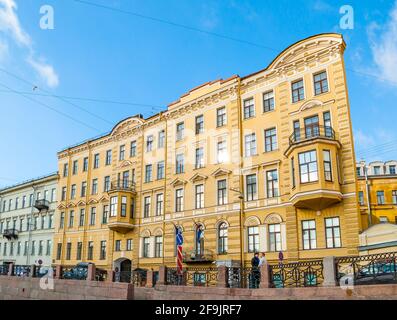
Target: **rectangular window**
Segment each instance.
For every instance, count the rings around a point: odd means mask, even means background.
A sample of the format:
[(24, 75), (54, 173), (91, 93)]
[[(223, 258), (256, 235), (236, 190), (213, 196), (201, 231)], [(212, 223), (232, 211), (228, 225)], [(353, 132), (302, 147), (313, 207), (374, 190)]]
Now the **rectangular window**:
[(165, 196), (161, 193), (156, 195), (156, 216), (161, 216), (163, 213), (164, 197)]
[(93, 241), (89, 241), (88, 243), (87, 258), (89, 260), (93, 260), (93, 252), (94, 246)]
[(110, 189), (110, 176), (106, 176), (104, 179), (104, 192), (108, 192)]
[(176, 174), (179, 174), (184, 173), (184, 156), (183, 154), (179, 154), (177, 155), (176, 156)]
[(52, 242), (51, 240), (47, 240), (46, 245), (46, 255), (49, 256), (51, 255), (52, 251)]
[(79, 223), (79, 227), (83, 227), (85, 222), (85, 209), (80, 209)]
[(305, 152), (299, 154), (300, 179), (301, 183), (305, 183), (309, 182), (318, 181), (318, 173), (317, 164), (316, 151), (314, 150), (312, 151)]
[(126, 250), (128, 251), (132, 251), (132, 239), (127, 239), (126, 244)]
[(292, 88), (292, 102), (294, 103), (304, 100), (304, 86), (303, 79), (300, 79), (300, 80), (293, 82), (291, 86)]
[(144, 239), (143, 237), (143, 257), (145, 258), (149, 257), (150, 240), (150, 238), (149, 237), (145, 237)]
[(98, 192), (98, 179), (93, 179), (92, 184), (92, 195), (96, 195)]
[(69, 213), (69, 228), (72, 228), (74, 225), (74, 210), (71, 210)]
[(364, 204), (364, 196), (363, 191), (359, 191), (359, 203), (362, 207)]
[(182, 122), (180, 123), (178, 123), (176, 127), (176, 140), (179, 141), (183, 139), (184, 137), (184, 123)]
[(90, 221), (90, 225), (93, 226), (95, 225), (96, 221), (96, 207), (92, 207), (91, 210)]
[(86, 195), (87, 186), (87, 182), (85, 180), (83, 183), (82, 181), (81, 190), (81, 197), (85, 197)]
[(204, 166), (204, 150), (201, 146), (200, 148), (196, 148), (195, 153), (195, 167), (196, 169), (203, 168)]
[(74, 183), (71, 187), (71, 192), (70, 197), (71, 199), (75, 199), (76, 195), (76, 186)]
[(329, 150), (323, 150), (324, 166), (324, 172), (325, 180), (328, 181), (332, 181), (332, 176), (331, 159), (331, 155)]
[(396, 166), (394, 165), (390, 165), (389, 168), (389, 174), (391, 175), (395, 175), (396, 173)]
[(178, 189), (175, 191), (176, 199), (176, 212), (180, 212), (184, 210), (184, 190), (182, 189)]
[(153, 150), (153, 135), (149, 135), (146, 140), (146, 152), (149, 152)]
[(258, 226), (247, 227), (248, 241), (248, 252), (252, 252), (251, 253), (260, 251), (259, 250), (259, 230)]
[(380, 175), (381, 174), (380, 171), (380, 167), (379, 166), (375, 166), (373, 169), (374, 175)]
[(64, 201), (66, 200), (66, 194), (67, 190), (66, 187), (62, 187), (62, 189), (61, 200)]
[(275, 110), (274, 109), (274, 92), (272, 91), (270, 91), (263, 94), (263, 112), (267, 112)]
[(307, 118), (304, 119), (305, 129), (305, 135), (306, 139), (315, 138), (313, 137), (318, 137), (320, 134), (319, 119), (317, 115), (315, 116), (314, 116)]
[(81, 262), (82, 258), (82, 242), (78, 242), (77, 245), (76, 260), (80, 260)]
[(217, 127), (221, 127), (226, 125), (227, 121), (226, 114), (226, 107), (222, 107), (217, 109)]
[[(57, 260), (61, 260), (62, 252), (62, 243), (58, 243), (57, 246), (57, 251), (56, 258)], [(27, 242), (25, 242), (25, 251), (26, 253), (27, 246)], [(26, 255), (25, 253), (24, 255)]]
[(22, 243), (19, 241), (18, 241), (17, 246), (17, 255), (18, 257), (21, 253), (21, 251)]
[(116, 240), (115, 243), (115, 251), (117, 252), (121, 251), (121, 240)]
[(377, 191), (377, 204), (380, 205), (384, 205), (385, 203), (384, 191)]
[(256, 155), (256, 137), (255, 133), (250, 133), (252, 134), (245, 135), (245, 156), (248, 157)]
[(225, 179), (223, 180), (218, 180), (217, 183), (217, 196), (218, 194), (217, 201), (218, 205), (223, 205), (227, 204), (227, 184)]
[(276, 170), (266, 171), (266, 178), (267, 194), (267, 198), (271, 198), (278, 197), (279, 195), (279, 190), (278, 175), (278, 171)]
[(282, 250), (281, 239), (281, 225), (279, 224), (272, 224), (268, 226), (269, 230), (269, 251), (276, 252), (278, 252)]
[(78, 160), (74, 160), (73, 163), (73, 168), (72, 172), (74, 176), (75, 175), (78, 173)]
[(111, 196), (110, 203), (110, 217), (115, 217), (117, 216), (118, 202), (118, 197), (116, 196), (112, 197)]
[(162, 257), (163, 245), (163, 237), (161, 236), (155, 236), (155, 257)]
[(330, 112), (326, 111), (328, 112), (324, 112), (323, 115), (324, 124), (325, 136), (329, 138), (332, 138), (334, 135), (332, 127), (331, 120)]
[(314, 83), (315, 95), (317, 95), (328, 92), (328, 86), (327, 75), (325, 71), (323, 71), (323, 72), (315, 74), (313, 77), (314, 77)]
[(136, 141), (132, 141), (130, 147), (130, 157), (135, 157), (136, 155)]
[(100, 243), (100, 260), (105, 260), (106, 258), (106, 240), (102, 240)]
[(165, 175), (165, 163), (164, 161), (160, 161), (159, 163), (158, 161), (157, 168), (157, 180), (164, 179)]
[(270, 152), (276, 150), (277, 150), (278, 146), (277, 141), (277, 133), (276, 128), (270, 128), (272, 129), (265, 130), (265, 152)]
[(50, 230), (53, 226), (53, 219), (54, 215), (52, 214), (49, 215), (48, 223), (48, 227)]
[(107, 224), (108, 220), (109, 210), (109, 205), (105, 205), (103, 206), (102, 219), (102, 224)]
[(202, 115), (195, 117), (195, 131), (196, 135), (204, 132), (204, 119), (203, 115)]
[(99, 164), (100, 156), (99, 154), (95, 154), (94, 157), (94, 169), (95, 169), (99, 168)]
[(256, 174), (246, 175), (246, 187), (247, 191), (246, 198), (247, 201), (251, 201), (256, 200), (257, 196), (257, 185)]
[(244, 100), (243, 104), (244, 110), (244, 119), (247, 119), (255, 116), (255, 111), (254, 98), (252, 98)]
[(397, 203), (397, 190), (392, 190), (392, 202), (395, 206)]
[(66, 253), (66, 258), (64, 259), (69, 260), (71, 259), (71, 253), (72, 243), (68, 242), (67, 244)]
[(65, 163), (63, 169), (63, 177), (67, 177), (68, 175), (68, 165), (69, 164)]
[(165, 130), (161, 130), (158, 135), (158, 147), (159, 149), (165, 147)]
[(119, 160), (121, 161), (125, 159), (125, 145), (121, 145), (119, 148)]
[(379, 218), (379, 222), (382, 223), (388, 223), (388, 217), (386, 216), (380, 216)]
[(291, 161), (291, 168), (292, 184), (292, 188), (295, 188), (296, 186), (295, 170), (294, 156), (293, 158), (292, 156)]
[(200, 209), (204, 208), (204, 185), (200, 184), (195, 186), (195, 207), (196, 209)]
[[(64, 223), (65, 213), (63, 212), (61, 212), (60, 217), (60, 223), (59, 227), (61, 230), (64, 226)], [(28, 218), (27, 229), (29, 226), (29, 220)]]
[(85, 157), (83, 160), (83, 172), (87, 172), (88, 170), (88, 157)]
[(315, 220), (309, 220), (305, 221), (302, 221), (302, 228), (303, 248), (305, 250), (315, 249), (317, 248), (316, 243), (316, 225)]
[(336, 218), (326, 218), (325, 220), (326, 232), (326, 238), (327, 248), (337, 248), (341, 247), (341, 243), (340, 224), (339, 217), (334, 217)]
[(150, 196), (146, 196), (145, 198), (144, 196), (144, 218), (149, 218), (150, 216), (151, 198)]
[(225, 139), (220, 140), (222, 141), (218, 141), (217, 146), (217, 162), (220, 163), (224, 163), (228, 160), (227, 149), (227, 143)]
[(121, 217), (126, 217), (127, 213), (127, 197), (123, 196), (121, 198)]
[(152, 166), (153, 165), (150, 164), (146, 165), (145, 170), (145, 183), (148, 183), (152, 181)]
[(105, 164), (106, 166), (111, 165), (112, 159), (112, 150), (107, 150), (106, 153), (106, 159)]

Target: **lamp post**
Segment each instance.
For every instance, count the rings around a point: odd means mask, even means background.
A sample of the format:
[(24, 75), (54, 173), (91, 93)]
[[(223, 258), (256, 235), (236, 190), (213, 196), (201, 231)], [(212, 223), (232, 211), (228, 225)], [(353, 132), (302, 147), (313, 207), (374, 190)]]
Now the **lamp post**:
[(238, 199), (239, 197), (240, 203), (239, 217), (240, 229), (240, 256), (241, 266), (243, 269), (244, 265), (244, 253), (243, 244), (244, 246), (243, 239), (243, 223), (244, 203), (244, 194), (239, 190), (235, 190), (237, 189), (230, 188), (230, 190), (239, 194)]

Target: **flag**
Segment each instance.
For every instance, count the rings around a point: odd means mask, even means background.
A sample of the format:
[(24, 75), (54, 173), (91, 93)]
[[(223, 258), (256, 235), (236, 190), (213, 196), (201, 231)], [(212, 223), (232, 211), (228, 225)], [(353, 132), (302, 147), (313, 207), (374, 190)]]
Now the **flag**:
[(176, 232), (176, 237), (177, 255), (177, 272), (178, 274), (182, 274), (182, 270), (183, 266), (182, 264), (183, 260), (183, 255), (182, 251), (183, 239), (182, 230), (179, 226), (175, 226)]
[(200, 226), (198, 229), (197, 227), (197, 234), (196, 239), (197, 243), (200, 243), (201, 239), (204, 238), (204, 232)]

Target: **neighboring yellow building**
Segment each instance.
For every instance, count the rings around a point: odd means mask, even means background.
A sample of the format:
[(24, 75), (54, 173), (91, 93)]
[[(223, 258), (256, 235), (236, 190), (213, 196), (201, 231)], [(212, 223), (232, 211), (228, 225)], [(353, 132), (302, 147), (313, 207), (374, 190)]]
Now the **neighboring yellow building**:
[(364, 161), (357, 163), (358, 191), (362, 225), (364, 230), (368, 228), (371, 225), (382, 223), (397, 223), (397, 161), (390, 161), (386, 162), (376, 161), (370, 163), (367, 167)]
[[(255, 251), (265, 251), (269, 261), (276, 261), (281, 250), (287, 262), (331, 256), (357, 255), (359, 242), (360, 219), (357, 201), (354, 147), (343, 56), (345, 44), (340, 34), (320, 34), (295, 43), (278, 55), (267, 68), (245, 77), (234, 76), (228, 79), (209, 82), (189, 91), (165, 111), (144, 120), (140, 115), (123, 120), (108, 134), (59, 152), (59, 204), (55, 227), (53, 264), (71, 265), (81, 261), (92, 261), (102, 268), (117, 268), (121, 270), (157, 268), (161, 265), (176, 266), (175, 225), (182, 226), (184, 239), (185, 265), (212, 264), (240, 265), (243, 260), (247, 266)], [(198, 228), (204, 231), (198, 238)]]

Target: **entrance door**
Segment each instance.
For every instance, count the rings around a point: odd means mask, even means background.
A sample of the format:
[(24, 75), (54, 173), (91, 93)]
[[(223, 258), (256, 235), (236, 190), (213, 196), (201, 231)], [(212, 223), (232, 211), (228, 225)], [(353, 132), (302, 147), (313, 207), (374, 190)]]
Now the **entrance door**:
[(120, 263), (120, 282), (124, 282), (129, 283), (131, 282), (131, 260), (126, 259)]

